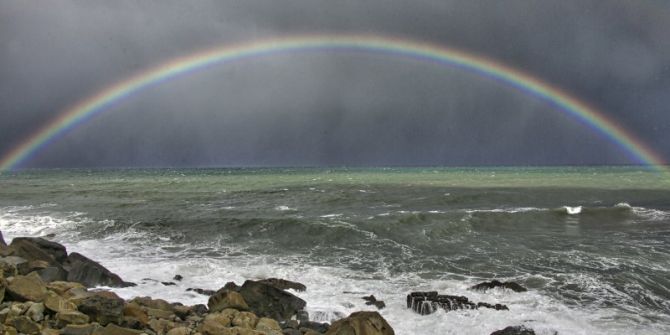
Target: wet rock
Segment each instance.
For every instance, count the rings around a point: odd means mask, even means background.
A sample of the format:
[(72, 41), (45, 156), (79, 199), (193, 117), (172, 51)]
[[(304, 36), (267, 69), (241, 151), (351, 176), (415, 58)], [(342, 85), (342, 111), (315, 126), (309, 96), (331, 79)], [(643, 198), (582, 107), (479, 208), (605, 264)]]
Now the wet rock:
[(66, 248), (61, 244), (38, 237), (18, 237), (13, 239), (9, 247), (15, 255), (22, 257), (30, 261), (35, 260), (40, 260), (45, 261), (54, 266), (61, 266), (67, 258)]
[(299, 310), (296, 315), (296, 319), (301, 323), (305, 322), (309, 322), (309, 313), (305, 310)]
[(328, 335), (395, 335), (394, 331), (385, 319), (377, 312), (355, 312), (348, 317), (334, 322), (325, 334)]
[(135, 284), (123, 281), (119, 276), (113, 273), (100, 264), (78, 253), (74, 252), (67, 257), (67, 261), (65, 267), (68, 272), (67, 280), (81, 283), (88, 287), (102, 286), (123, 287), (134, 286)]
[(472, 290), (483, 290), (483, 291), (499, 287), (509, 289), (516, 292), (526, 292), (527, 290), (526, 288), (515, 282), (501, 282), (497, 280), (493, 280), (490, 282), (482, 282), (469, 288)]
[(240, 286), (235, 283), (236, 282), (231, 281), (226, 283), (223, 288), (235, 291), (239, 291), (240, 290)]
[(120, 299), (109, 298), (98, 295), (83, 298), (78, 307), (79, 311), (89, 316), (91, 320), (99, 323), (103, 326), (112, 323), (120, 324), (123, 318), (123, 313), (124, 301)]
[(240, 293), (223, 288), (222, 288), (209, 298), (208, 303), (208, 307), (211, 312), (216, 312), (221, 311), (227, 308), (233, 308), (239, 310), (248, 310), (249, 307), (245, 300)]
[(373, 305), (379, 309), (381, 309), (385, 308), (386, 305), (385, 305), (384, 301), (379, 300), (378, 301), (374, 295), (369, 295), (371, 296), (362, 297), (362, 299), (366, 301), (366, 305)]
[(258, 282), (270, 285), (282, 290), (292, 289), (301, 292), (306, 290), (306, 286), (304, 284), (283, 279), (275, 278), (269, 278), (265, 279), (256, 281)]
[(1, 231), (0, 232), (0, 248), (8, 247), (7, 246), (7, 245), (5, 241)]
[(510, 326), (501, 330), (495, 331), (490, 335), (535, 335), (534, 329), (530, 329), (523, 326)]
[(208, 313), (208, 307), (203, 304), (196, 304), (198, 305), (193, 305), (191, 308), (192, 313), (193, 313), (196, 315), (202, 316)]
[(17, 301), (28, 301), (41, 302), (47, 293), (46, 285), (36, 273), (30, 273), (29, 275), (23, 276), (16, 276), (7, 280), (8, 284), (6, 288), (6, 293), (13, 299)]
[(304, 309), (306, 302), (292, 294), (270, 285), (254, 281), (247, 280), (240, 289), (240, 293), (248, 305), (250, 310), (260, 317), (269, 317), (280, 321), (289, 319), (300, 310)]
[(203, 295), (210, 296), (214, 295), (216, 292), (217, 291), (207, 289), (195, 288), (187, 288), (186, 291), (192, 291)]
[(163, 284), (165, 286), (176, 286), (176, 283), (172, 282), (161, 282), (161, 284)]
[(330, 324), (326, 323), (322, 323), (311, 321), (307, 321), (305, 322), (301, 322), (300, 325), (300, 329), (310, 329), (319, 333), (324, 333), (330, 328)]
[(183, 279), (183, 276), (182, 276), (178, 274), (176, 274), (173, 278), (173, 280), (180, 281)]
[(476, 309), (480, 307), (484, 307), (499, 310), (508, 310), (507, 306), (499, 304), (494, 305), (482, 302), (478, 303), (471, 302), (468, 298), (463, 296), (441, 295), (434, 291), (428, 292), (413, 292), (407, 295), (407, 307), (422, 315), (426, 315), (434, 313), (439, 309), (442, 309), (448, 312), (449, 311), (463, 309)]
[(42, 279), (43, 281), (47, 283), (55, 281), (63, 281), (67, 279), (68, 273), (61, 267), (50, 266), (37, 270), (36, 272)]

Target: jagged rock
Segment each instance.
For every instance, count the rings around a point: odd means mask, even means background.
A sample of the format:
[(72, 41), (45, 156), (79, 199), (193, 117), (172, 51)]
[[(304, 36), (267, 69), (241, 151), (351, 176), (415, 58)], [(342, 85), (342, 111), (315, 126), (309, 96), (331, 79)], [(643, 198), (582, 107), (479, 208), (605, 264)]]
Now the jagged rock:
[(68, 272), (67, 280), (81, 283), (88, 287), (102, 286), (123, 287), (134, 286), (135, 284), (123, 281), (119, 276), (113, 273), (98, 263), (78, 253), (74, 252), (68, 256), (65, 264), (65, 268)]
[(53, 291), (59, 295), (63, 295), (69, 290), (73, 288), (78, 288), (85, 289), (85, 288), (81, 283), (64, 281), (54, 281), (47, 284), (47, 288), (52, 291)]
[(40, 260), (45, 261), (54, 266), (61, 266), (67, 257), (66, 248), (61, 244), (38, 237), (18, 237), (13, 239), (9, 247), (15, 255), (22, 257), (30, 261), (35, 260)]
[(206, 316), (200, 326), (200, 332), (204, 335), (218, 335), (222, 333), (225, 329), (231, 325), (233, 319), (233, 315), (222, 312), (218, 313), (211, 313)]
[(195, 288), (187, 288), (186, 291), (192, 291), (203, 295), (210, 296), (214, 295), (216, 292), (217, 291), (207, 289)]
[(173, 278), (173, 280), (180, 281), (183, 279), (183, 276), (182, 276), (178, 274), (176, 274)]
[(29, 317), (32, 321), (38, 322), (43, 321), (44, 317), (45, 308), (43, 303), (34, 303), (27, 310), (25, 315)]
[(39, 334), (41, 329), (39, 325), (26, 316), (18, 316), (13, 319), (13, 325), (16, 330), (21, 333), (26, 334), (35, 335)]
[(16, 276), (7, 280), (8, 284), (6, 288), (6, 293), (13, 299), (17, 301), (26, 301), (41, 302), (47, 293), (46, 285), (36, 273), (31, 273), (25, 276)]
[(61, 297), (54, 292), (48, 291), (44, 299), (44, 304), (47, 309), (55, 313), (56, 313), (68, 310), (76, 310), (77, 306), (73, 303)]
[(312, 321), (308, 321), (304, 322), (300, 321), (300, 329), (310, 329), (319, 333), (324, 333), (330, 328), (330, 324), (326, 323), (321, 323)]
[(61, 267), (50, 266), (37, 270), (36, 272), (42, 279), (43, 281), (47, 283), (55, 281), (63, 281), (67, 279), (68, 273)]
[(57, 313), (55, 317), (62, 325), (75, 324), (87, 324), (90, 320), (89, 316), (80, 312), (73, 310), (64, 310)]
[(91, 320), (99, 323), (104, 326), (110, 323), (120, 324), (123, 318), (123, 311), (124, 301), (120, 299), (109, 298), (98, 295), (94, 295), (82, 299), (78, 307), (79, 311), (89, 316)]
[(533, 329), (526, 328), (525, 326), (510, 326), (501, 330), (495, 331), (490, 335), (535, 335), (535, 333)]
[(0, 259), (0, 266), (2, 267), (4, 276), (5, 278), (17, 275), (21, 273), (28, 273), (29, 262), (25, 258), (17, 256), (7, 256)]
[(3, 247), (7, 247), (7, 245), (5, 241), (1, 231), (0, 232), (0, 247), (5, 248)]
[(239, 310), (248, 310), (249, 306), (248, 305), (240, 293), (223, 288), (222, 288), (210, 297), (208, 301), (208, 307), (211, 312), (216, 312), (221, 311), (227, 308), (233, 308)]
[(163, 284), (165, 286), (176, 286), (176, 283), (172, 282), (161, 282), (161, 284)]
[(373, 305), (379, 309), (381, 309), (385, 308), (386, 305), (385, 305), (384, 301), (379, 300), (378, 301), (374, 295), (369, 295), (371, 296), (363, 297), (361, 298), (366, 301), (366, 305)]
[(149, 321), (149, 317), (146, 311), (138, 304), (134, 302), (128, 302), (123, 308), (123, 315), (135, 318), (139, 322), (143, 325), (146, 325)]
[(326, 335), (395, 335), (394, 331), (385, 319), (377, 312), (354, 312), (346, 318), (338, 320), (333, 323), (325, 334)]
[(226, 283), (223, 288), (235, 291), (239, 291), (240, 288), (241, 287), (234, 282), (232, 281)]
[(282, 330), (279, 324), (276, 320), (268, 318), (260, 318), (257, 323), (255, 329), (262, 332), (266, 333), (268, 335), (282, 335)]
[(306, 310), (302, 309), (304, 310), (299, 310), (296, 314), (296, 319), (301, 323), (305, 322), (309, 322), (309, 314)]
[(482, 282), (469, 288), (472, 290), (486, 290), (494, 288), (500, 287), (512, 290), (516, 292), (524, 292), (528, 290), (516, 282), (501, 282), (497, 280), (493, 280), (490, 282)]
[(256, 281), (258, 282), (270, 285), (282, 290), (293, 289), (301, 292), (306, 290), (306, 286), (304, 284), (283, 279), (275, 278), (269, 278), (265, 279)]
[(306, 302), (292, 294), (270, 285), (254, 281), (247, 280), (240, 289), (240, 293), (248, 305), (250, 310), (260, 317), (269, 317), (278, 320), (285, 320), (289, 319), (299, 311), (305, 307)]
[(422, 315), (430, 314), (435, 312), (440, 308), (441, 308), (448, 312), (449, 311), (461, 309), (475, 309), (482, 307), (492, 308), (498, 310), (508, 310), (507, 306), (499, 304), (494, 305), (482, 302), (478, 303), (471, 302), (468, 298), (463, 296), (441, 295), (434, 291), (428, 292), (413, 292), (407, 295), (407, 307)]

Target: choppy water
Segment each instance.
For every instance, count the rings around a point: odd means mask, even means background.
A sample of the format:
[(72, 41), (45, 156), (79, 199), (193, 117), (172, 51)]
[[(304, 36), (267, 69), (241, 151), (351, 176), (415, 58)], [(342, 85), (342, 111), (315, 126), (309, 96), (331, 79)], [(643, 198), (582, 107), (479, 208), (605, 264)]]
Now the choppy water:
[[(335, 169), (83, 170), (39, 170), (0, 175), (0, 228), (7, 238), (56, 234), (54, 239), (103, 263), (124, 278), (141, 284), (136, 287), (116, 290), (123, 296), (148, 295), (186, 303), (205, 303), (207, 298), (184, 290), (189, 287), (217, 289), (227, 282), (274, 276), (299, 281), (309, 286), (306, 292), (296, 294), (306, 299), (311, 317), (326, 321), (368, 308), (360, 296), (374, 294), (389, 306), (381, 312), (399, 334), (487, 334), (510, 325), (524, 324), (543, 334), (670, 334), (670, 183), (660, 175), (640, 168), (604, 167), (598, 168), (370, 169)], [(405, 308), (405, 295), (412, 290), (431, 290), (467, 296), (473, 300), (508, 304), (510, 312), (486, 310), (460, 311), (419, 316)], [(517, 281), (530, 289), (526, 294), (502, 291), (470, 292), (466, 287), (491, 278)], [(164, 286), (145, 277), (167, 282), (177, 273), (186, 278), (176, 286)]]

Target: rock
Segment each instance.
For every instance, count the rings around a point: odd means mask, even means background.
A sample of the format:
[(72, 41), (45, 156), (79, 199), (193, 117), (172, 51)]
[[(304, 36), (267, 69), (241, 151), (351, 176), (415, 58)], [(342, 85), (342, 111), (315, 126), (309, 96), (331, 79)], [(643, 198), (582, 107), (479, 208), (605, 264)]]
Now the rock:
[(0, 248), (8, 247), (7, 246), (7, 245), (5, 241), (1, 231), (0, 232)]
[(303, 328), (301, 328), (301, 330), (303, 333), (303, 335), (321, 335), (322, 333), (317, 332), (311, 329)]
[(128, 302), (123, 308), (123, 315), (132, 317), (139, 321), (142, 325), (146, 325), (149, 321), (149, 317), (146, 311), (138, 304), (134, 302)]
[(66, 248), (61, 244), (38, 237), (18, 237), (13, 239), (9, 247), (15, 255), (22, 257), (30, 261), (33, 260), (40, 260), (45, 261), (54, 266), (61, 266), (67, 258)]
[(440, 308), (448, 312), (449, 311), (463, 309), (476, 309), (480, 307), (485, 307), (500, 310), (508, 310), (507, 306), (499, 304), (494, 305), (482, 302), (478, 303), (471, 302), (468, 298), (463, 296), (441, 295), (434, 291), (429, 292), (413, 292), (407, 295), (407, 307), (422, 315), (430, 314), (435, 312)]
[(104, 297), (98, 295), (94, 295), (82, 299), (78, 307), (79, 311), (89, 316), (91, 320), (99, 323), (104, 326), (110, 323), (120, 324), (123, 318), (123, 313), (124, 301), (120, 299), (116, 299)]
[(248, 305), (250, 310), (260, 317), (269, 317), (280, 321), (289, 319), (299, 311), (305, 307), (306, 302), (292, 294), (270, 285), (249, 280), (247, 280), (240, 289), (240, 293)]
[(363, 297), (361, 298), (366, 301), (366, 305), (373, 305), (379, 309), (381, 309), (385, 308), (385, 304), (384, 301), (379, 300), (378, 301), (374, 295), (369, 295), (371, 296)]
[(273, 278), (269, 278), (265, 279), (256, 281), (258, 282), (270, 285), (282, 290), (292, 289), (301, 292), (306, 290), (306, 286), (303, 284), (283, 279)]
[(232, 281), (226, 283), (223, 288), (235, 291), (239, 291), (240, 288), (241, 287), (234, 282)]
[(41, 277), (43, 281), (47, 283), (55, 281), (62, 281), (67, 279), (68, 273), (61, 267), (50, 266), (37, 270), (36, 273)]
[(301, 322), (300, 325), (300, 329), (310, 329), (319, 333), (325, 333), (330, 327), (331, 326), (327, 323), (322, 323), (311, 321), (307, 321), (305, 322)]
[(300, 330), (296, 329), (286, 328), (287, 329), (283, 329), (282, 332), (283, 335), (303, 335), (303, 334)]
[(26, 312), (26, 316), (27, 316), (32, 320), (36, 322), (41, 322), (44, 318), (44, 314), (45, 308), (43, 303), (35, 303), (30, 306)]
[(516, 282), (501, 282), (497, 280), (493, 280), (490, 282), (482, 282), (469, 288), (472, 290), (483, 290), (483, 291), (494, 288), (500, 287), (504, 288), (509, 289), (516, 292), (525, 292), (528, 290)]
[(70, 324), (61, 329), (60, 332), (61, 335), (90, 335), (101, 327), (97, 324), (79, 324), (81, 325)]
[(207, 289), (195, 288), (187, 288), (186, 291), (192, 291), (203, 295), (210, 296), (214, 295), (216, 292), (217, 291)]
[(305, 310), (299, 310), (296, 315), (296, 319), (301, 323), (305, 322), (309, 322), (309, 313)]
[(490, 335), (535, 335), (535, 334), (534, 330), (527, 328), (523, 326), (510, 326), (501, 330), (495, 331)]
[(189, 335), (191, 334), (191, 330), (189, 328), (185, 327), (178, 327), (170, 330), (165, 334), (168, 335)]
[(158, 319), (162, 319), (169, 320), (173, 318), (174, 314), (175, 313), (171, 310), (167, 310), (151, 308), (146, 308), (147, 313), (150, 318)]
[(176, 286), (176, 283), (172, 282), (160, 282), (165, 286)]
[(40, 335), (61, 335), (61, 333), (59, 330), (50, 328), (45, 328), (41, 330)]
[(260, 318), (257, 323), (255, 329), (268, 335), (282, 335), (282, 330), (277, 321), (273, 319), (267, 318)]
[(395, 335), (394, 331), (385, 319), (377, 312), (354, 312), (346, 318), (338, 320), (333, 323), (325, 334), (328, 335)]
[(76, 310), (77, 306), (73, 303), (59, 296), (55, 293), (51, 291), (48, 291), (44, 299), (44, 304), (47, 309), (55, 313), (68, 310)]
[(200, 326), (200, 332), (204, 335), (218, 335), (222, 334), (225, 330), (227, 328), (231, 325), (232, 321), (232, 315), (223, 313), (209, 313), (205, 318)]
[(176, 274), (173, 278), (173, 280), (180, 281), (183, 279), (183, 276), (182, 276), (178, 274)]
[(100, 328), (93, 332), (93, 335), (139, 335), (144, 333), (139, 330), (132, 329), (121, 327), (115, 324), (111, 323), (104, 328)]
[(18, 275), (20, 271), (22, 273), (27, 273), (29, 266), (29, 262), (25, 258), (17, 256), (7, 256), (0, 259), (0, 265), (3, 270), (3, 274), (5, 278)]
[(76, 324), (85, 324), (89, 323), (90, 319), (88, 315), (82, 313), (74, 310), (64, 310), (56, 314), (55, 319), (59, 321), (59, 323), (63, 325)]
[(102, 286), (123, 287), (133, 286), (136, 284), (125, 282), (117, 275), (113, 273), (98, 263), (78, 253), (74, 252), (68, 256), (65, 264), (65, 268), (68, 272), (67, 280), (81, 283), (88, 287)]
[(233, 326), (250, 329), (255, 329), (256, 326), (258, 321), (258, 317), (253, 313), (249, 312), (239, 312), (234, 318), (232, 322)]
[(176, 305), (178, 306), (173, 306), (174, 310), (174, 314), (183, 320), (184, 320), (193, 312), (191, 307), (187, 306), (186, 306)]
[(85, 289), (85, 288), (81, 283), (64, 281), (54, 281), (47, 284), (47, 288), (61, 296), (63, 295), (69, 290), (73, 288), (80, 288)]
[(245, 300), (240, 293), (223, 288), (222, 288), (210, 297), (208, 301), (208, 307), (211, 312), (216, 312), (221, 311), (227, 308), (233, 308), (239, 310), (249, 310), (249, 307)]
[(168, 302), (162, 299), (153, 299), (150, 297), (136, 297), (130, 301), (145, 307), (164, 310), (173, 312), (174, 306)]
[(149, 328), (156, 332), (158, 334), (162, 334), (166, 333), (169, 329), (176, 327), (175, 326), (174, 322), (168, 320), (162, 319), (151, 319), (149, 322)]
[(17, 301), (26, 301), (41, 302), (47, 293), (46, 285), (37, 274), (33, 272), (25, 276), (16, 276), (7, 280), (8, 284), (6, 288), (6, 293), (13, 299)]
[(15, 329), (19, 332), (23, 334), (28, 334), (35, 335), (39, 334), (41, 329), (39, 325), (26, 316), (18, 316), (13, 319), (13, 325)]
[(191, 308), (192, 313), (193, 313), (200, 316), (202, 316), (209, 312), (208, 311), (207, 306), (206, 306), (203, 304), (196, 304), (198, 305), (193, 305)]

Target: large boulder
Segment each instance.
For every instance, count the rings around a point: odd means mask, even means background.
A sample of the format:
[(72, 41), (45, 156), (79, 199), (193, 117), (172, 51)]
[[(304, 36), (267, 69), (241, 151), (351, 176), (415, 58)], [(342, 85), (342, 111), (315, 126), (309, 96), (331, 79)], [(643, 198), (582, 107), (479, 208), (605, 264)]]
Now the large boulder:
[(395, 335), (394, 331), (385, 319), (377, 312), (355, 312), (348, 317), (334, 322), (325, 334), (326, 335)]
[(30, 261), (35, 260), (40, 260), (48, 262), (50, 265), (59, 266), (67, 259), (67, 255), (66, 248), (61, 244), (38, 237), (18, 237), (13, 239), (9, 246), (13, 251), (15, 255), (22, 257)]
[(294, 316), (297, 312), (305, 307), (306, 302), (292, 294), (270, 285), (255, 281), (247, 280), (240, 288), (239, 292), (242, 296), (248, 305), (250, 310), (260, 317), (267, 317), (279, 320), (287, 320)]
[(107, 297), (100, 295), (93, 295), (82, 299), (78, 306), (79, 311), (89, 316), (90, 319), (104, 326), (110, 323), (120, 324), (123, 319), (123, 312), (124, 302), (122, 299)]
[(0, 230), (0, 248), (8, 247), (7, 246), (7, 245), (4, 239), (2, 232)]
[(100, 264), (78, 253), (74, 252), (67, 257), (65, 264), (65, 268), (68, 272), (67, 281), (72, 281), (81, 283), (88, 287), (102, 286), (119, 287), (123, 287), (134, 286), (135, 284), (123, 281), (119, 276), (113, 273)]
[(208, 303), (208, 307), (211, 312), (216, 312), (221, 311), (227, 308), (232, 308), (243, 311), (249, 309), (249, 307), (240, 293), (223, 288), (222, 288), (209, 298)]
[(46, 285), (37, 274), (33, 272), (26, 276), (17, 276), (7, 279), (6, 293), (15, 301), (27, 301), (40, 302), (43, 300), (47, 293)]
[(419, 314), (424, 315), (432, 314), (439, 309), (442, 309), (448, 312), (448, 311), (464, 309), (477, 309), (481, 307), (489, 308), (497, 310), (508, 310), (507, 306), (499, 304), (491, 304), (483, 302), (477, 303), (470, 301), (466, 296), (440, 295), (435, 291), (431, 291), (427, 292), (412, 292), (407, 295), (407, 307)]
[(306, 286), (304, 284), (283, 279), (273, 278), (269, 278), (265, 279), (259, 280), (256, 282), (258, 282), (270, 285), (282, 290), (292, 289), (301, 292), (306, 290)]
[(524, 292), (528, 290), (519, 284), (515, 282), (501, 282), (497, 280), (493, 280), (489, 282), (482, 282), (469, 288), (472, 290), (475, 290), (486, 291), (486, 290), (500, 287), (501, 288), (509, 289), (516, 292)]

